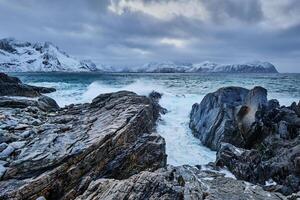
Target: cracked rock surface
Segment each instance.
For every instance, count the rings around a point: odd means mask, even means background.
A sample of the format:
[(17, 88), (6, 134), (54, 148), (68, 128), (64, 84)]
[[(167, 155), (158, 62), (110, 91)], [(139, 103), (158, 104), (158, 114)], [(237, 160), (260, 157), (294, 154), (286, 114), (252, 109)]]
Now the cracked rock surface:
[(29, 106), (23, 109), (7, 108), (0, 108), (1, 118), (1, 144), (4, 148), (0, 155), (1, 165), (0, 199), (34, 199), (40, 196), (44, 196), (48, 199), (55, 199), (60, 198), (71, 199), (83, 191), (89, 182), (97, 177), (106, 177), (118, 179), (124, 179), (143, 170), (155, 170), (166, 165), (165, 144), (164, 139), (153, 132), (157, 114), (153, 101), (149, 98), (130, 92), (123, 91), (115, 93), (101, 95), (94, 99), (91, 104), (85, 104), (73, 105), (60, 109), (56, 112), (45, 112), (35, 107)]
[(218, 151), (217, 156), (216, 164), (220, 166), (226, 166), (236, 177), (253, 183), (262, 185), (266, 190), (280, 192), (286, 195), (299, 192), (300, 186), (300, 103), (294, 103), (290, 106), (280, 106), (278, 100), (267, 100), (267, 90), (261, 87), (256, 87), (251, 90), (237, 87), (222, 88), (213, 93), (206, 95), (200, 104), (195, 104), (192, 109), (190, 124), (195, 136), (199, 138), (206, 146)]

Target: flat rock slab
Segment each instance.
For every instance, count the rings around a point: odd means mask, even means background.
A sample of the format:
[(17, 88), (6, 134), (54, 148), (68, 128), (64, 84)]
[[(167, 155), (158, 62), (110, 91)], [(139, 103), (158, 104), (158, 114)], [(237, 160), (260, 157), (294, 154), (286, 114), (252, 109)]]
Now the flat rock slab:
[(208, 170), (200, 170), (194, 167), (188, 166), (177, 167), (169, 166), (167, 168), (161, 169), (154, 172), (142, 172), (129, 178), (124, 180), (104, 179), (99, 179), (91, 182), (87, 190), (75, 200), (91, 200), (126, 199), (132, 199), (136, 200), (151, 199), (160, 199), (179, 200), (184, 199), (197, 200), (201, 199), (210, 200), (246, 200), (250, 199), (261, 200), (281, 200), (285, 198), (280, 194), (267, 192), (260, 187), (243, 181), (239, 181), (231, 178), (224, 177), (224, 174)]

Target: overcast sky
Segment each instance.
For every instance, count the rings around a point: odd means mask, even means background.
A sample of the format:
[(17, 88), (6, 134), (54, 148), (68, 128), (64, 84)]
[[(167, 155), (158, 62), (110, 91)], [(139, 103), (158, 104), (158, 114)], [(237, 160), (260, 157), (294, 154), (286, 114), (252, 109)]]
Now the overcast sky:
[(300, 0), (0, 0), (0, 38), (13, 37), (19, 40), (34, 41), (50, 41), (71, 55), (81, 58), (90, 58), (98, 63), (122, 66), (137, 65), (151, 61), (201, 62), (207, 60), (222, 63), (239, 63), (256, 60), (270, 61), (282, 72), (300, 72)]

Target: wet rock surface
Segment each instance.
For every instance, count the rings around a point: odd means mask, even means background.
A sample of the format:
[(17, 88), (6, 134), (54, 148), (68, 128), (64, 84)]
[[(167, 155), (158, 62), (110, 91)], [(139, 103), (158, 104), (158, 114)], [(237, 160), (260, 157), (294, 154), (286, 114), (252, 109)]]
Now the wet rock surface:
[[(262, 187), (232, 178), (226, 177), (215, 164), (203, 167), (180, 166), (180, 167), (166, 166), (165, 140), (155, 132), (155, 124), (160, 115), (167, 111), (158, 104), (162, 94), (153, 91), (148, 97), (125, 91), (99, 95), (91, 103), (70, 105), (60, 109), (54, 100), (45, 96), (40, 96), (40, 90), (36, 99), (5, 97), (0, 97), (0, 199), (31, 199), (36, 200), (79, 199), (218, 199), (286, 199), (280, 193), (264, 191)], [(286, 127), (290, 122), (299, 123), (292, 118), (287, 118), (287, 123), (281, 123), (281, 136), (288, 139), (295, 138), (294, 134), (285, 134)], [(264, 98), (258, 101), (249, 97), (244, 101), (261, 111), (261, 102), (265, 103)], [(241, 127), (246, 130), (253, 130), (247, 123), (253, 119), (253, 112), (249, 116), (247, 111), (245, 122)], [(5, 82), (11, 81), (15, 84), (20, 84), (18, 79), (5, 77)], [(36, 96), (26, 90), (18, 93), (22, 96)], [(264, 91), (259, 89), (253, 92), (264, 96)], [(219, 165), (231, 166), (220, 160)], [(292, 109), (295, 114), (298, 107), (294, 105)], [(294, 194), (288, 198), (294, 199), (299, 194)], [(279, 107), (274, 101), (271, 107)], [(221, 141), (220, 150), (225, 145)], [(239, 153), (250, 151), (241, 149)], [(232, 146), (234, 153), (237, 147)], [(297, 158), (294, 163), (299, 164)], [(242, 146), (248, 143), (241, 142)], [(243, 162), (238, 161), (237, 165)], [(296, 179), (292, 179), (294, 184)]]
[(243, 88), (231, 87), (226, 88), (222, 88), (215, 92), (207, 95), (200, 104), (195, 104), (192, 109), (190, 125), (194, 132), (195, 136), (199, 138), (207, 146), (218, 151), (216, 164), (220, 166), (226, 166), (237, 178), (249, 181), (257, 184), (264, 185), (264, 189), (272, 191), (277, 191), (287, 195), (300, 191), (300, 167), (299, 163), (300, 151), (300, 125), (299, 104), (293, 103), (290, 107), (280, 106), (277, 100), (267, 100), (267, 91), (263, 88), (259, 87), (249, 90)]
[(35, 199), (43, 195), (46, 199), (73, 199), (85, 190), (90, 181), (100, 177), (123, 179), (144, 170), (151, 171), (166, 166), (165, 144), (164, 139), (152, 131), (157, 117), (154, 102), (149, 98), (125, 91), (115, 93), (101, 95), (94, 99), (91, 104), (70, 105), (55, 112), (43, 111), (37, 106), (30, 105), (25, 108), (18, 108), (0, 107), (1, 126), (0, 141), (1, 146), (0, 161), (1, 188), (0, 199)]
[(41, 95), (42, 94), (54, 92), (57, 91), (53, 88), (39, 87), (27, 85), (22, 83), (19, 79), (15, 77), (11, 77), (4, 73), (1, 73), (0, 71), (0, 96), (15, 96), (32, 97), (36, 97)]
[(242, 181), (235, 180), (224, 176), (223, 174), (209, 170), (200, 170), (195, 167), (187, 166), (176, 167), (168, 166), (165, 168), (161, 168), (154, 172), (142, 172), (129, 178), (124, 180), (106, 179), (99, 179), (91, 182), (87, 190), (80, 196), (75, 199), (80, 200), (86, 199), (90, 200), (103, 199), (168, 199), (172, 200), (181, 199), (192, 199), (196, 200), (203, 199), (233, 200), (237, 199), (254, 199), (269, 200), (284, 199), (284, 197), (277, 193), (272, 193), (264, 191), (261, 187)]
[(201, 140), (203, 144), (214, 150), (218, 150), (222, 142), (230, 143), (240, 147), (251, 147), (253, 141), (254, 135), (248, 133), (252, 131), (251, 125), (256, 121), (256, 114), (267, 102), (266, 98), (267, 92), (263, 87), (256, 87), (252, 90), (248, 90), (244, 88), (236, 87), (228, 87), (226, 88), (222, 88), (213, 93), (206, 95), (200, 104), (194, 104), (190, 115), (190, 126), (195, 136)]

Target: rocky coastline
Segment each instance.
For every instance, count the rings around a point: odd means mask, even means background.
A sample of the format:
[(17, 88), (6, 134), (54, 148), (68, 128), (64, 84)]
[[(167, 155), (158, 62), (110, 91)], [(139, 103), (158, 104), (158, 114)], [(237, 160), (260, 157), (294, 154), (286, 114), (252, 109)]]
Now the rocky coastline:
[[(129, 91), (123, 91), (99, 95), (90, 103), (70, 105), (60, 108), (53, 99), (42, 94), (55, 91), (53, 88), (40, 88), (23, 84), (19, 79), (0, 74), (0, 200), (5, 199), (77, 199), (203, 199), (297, 199), (300, 195), (297, 191), (299, 172), (299, 113), (300, 105), (294, 104), (289, 107), (282, 107), (274, 100), (267, 101), (265, 89), (258, 87), (250, 91), (242, 88), (224, 88), (217, 92), (206, 96), (201, 103), (193, 106), (190, 125), (196, 136), (207, 146), (218, 151), (216, 163), (211, 163), (206, 166), (180, 166), (176, 167), (168, 165), (164, 139), (156, 131), (156, 123), (160, 116), (168, 111), (159, 105), (161, 94), (154, 92), (147, 96), (141, 96)], [(230, 177), (221, 171), (222, 167), (227, 167), (238, 179)], [(264, 182), (271, 179), (278, 184), (264, 187)], [(214, 131), (206, 127), (212, 126)]]
[(251, 90), (237, 87), (227, 87), (218, 90), (205, 96), (200, 104), (194, 104), (192, 110), (190, 117), (190, 124), (195, 136), (201, 140), (203, 144), (217, 151), (217, 155), (216, 166), (225, 166), (239, 179), (245, 180), (255, 184), (261, 184), (266, 190), (275, 191), (287, 195), (300, 191), (300, 107), (300, 103), (294, 103), (290, 106), (280, 106), (278, 100), (267, 100), (267, 90), (261, 87), (256, 87)]

